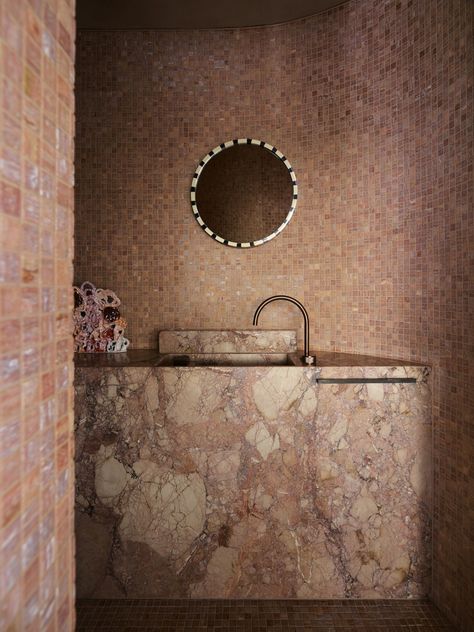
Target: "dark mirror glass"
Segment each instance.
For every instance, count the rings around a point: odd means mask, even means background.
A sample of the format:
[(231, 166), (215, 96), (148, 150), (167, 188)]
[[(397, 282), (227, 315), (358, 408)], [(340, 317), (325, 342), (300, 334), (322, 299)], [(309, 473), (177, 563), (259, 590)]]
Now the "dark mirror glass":
[(271, 238), (284, 227), (285, 221), (289, 220), (296, 204), (295, 192), (296, 186), (287, 163), (274, 152), (260, 145), (238, 144), (229, 147), (212, 156), (199, 173), (196, 186), (196, 204), (197, 212), (207, 228), (225, 241), (234, 242), (228, 245), (240, 244), (259, 245)]

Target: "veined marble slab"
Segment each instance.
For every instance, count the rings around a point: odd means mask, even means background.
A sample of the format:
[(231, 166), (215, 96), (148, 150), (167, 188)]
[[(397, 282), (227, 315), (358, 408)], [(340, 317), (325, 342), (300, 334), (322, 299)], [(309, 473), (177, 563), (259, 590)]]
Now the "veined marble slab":
[(296, 331), (292, 330), (172, 330), (159, 332), (159, 353), (288, 353), (296, 351)]
[(425, 377), (416, 383), (317, 384), (317, 369), (302, 367), (139, 367), (76, 368), (77, 593), (79, 597), (365, 598), (422, 597), (429, 593), (431, 558), (431, 425), (429, 380)]

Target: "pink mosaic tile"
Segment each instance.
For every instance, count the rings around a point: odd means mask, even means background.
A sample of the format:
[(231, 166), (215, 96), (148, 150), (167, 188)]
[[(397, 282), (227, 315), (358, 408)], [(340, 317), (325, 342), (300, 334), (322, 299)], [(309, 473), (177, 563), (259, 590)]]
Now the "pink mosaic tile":
[[(73, 500), (72, 447), (72, 347), (69, 328), (71, 306), (73, 213), (72, 192), (74, 118), (73, 111), (74, 4), (72, 0), (58, 0), (51, 3), (6, 0), (0, 5), (0, 398), (0, 629), (22, 632), (44, 630), (54, 632), (74, 630), (73, 583), (74, 577), (72, 512)], [(60, 42), (55, 26), (58, 14), (62, 16), (61, 42), (68, 42), (68, 53), (61, 59), (53, 54)], [(64, 105), (60, 111), (55, 85), (61, 81)], [(54, 302), (55, 293), (67, 298)], [(56, 353), (57, 345), (63, 350), (61, 356)]]

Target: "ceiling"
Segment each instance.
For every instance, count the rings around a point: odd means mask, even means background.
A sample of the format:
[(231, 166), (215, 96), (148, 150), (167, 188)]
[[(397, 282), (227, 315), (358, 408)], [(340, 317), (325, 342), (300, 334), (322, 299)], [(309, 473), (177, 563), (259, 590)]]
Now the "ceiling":
[(131, 0), (77, 0), (77, 28), (98, 29), (153, 29), (214, 28), (245, 27), (280, 23), (311, 15), (340, 4), (345, 0)]

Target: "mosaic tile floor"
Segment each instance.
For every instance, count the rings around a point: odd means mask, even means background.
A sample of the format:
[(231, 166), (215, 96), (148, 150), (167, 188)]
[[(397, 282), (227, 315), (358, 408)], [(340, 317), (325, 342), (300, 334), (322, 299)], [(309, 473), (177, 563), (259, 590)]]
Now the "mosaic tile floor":
[(429, 601), (419, 600), (322, 601), (274, 600), (265, 601), (247, 600), (79, 600), (77, 606), (77, 623), (76, 632), (185, 632), (329, 632), (455, 632), (455, 628), (449, 624), (445, 617)]

